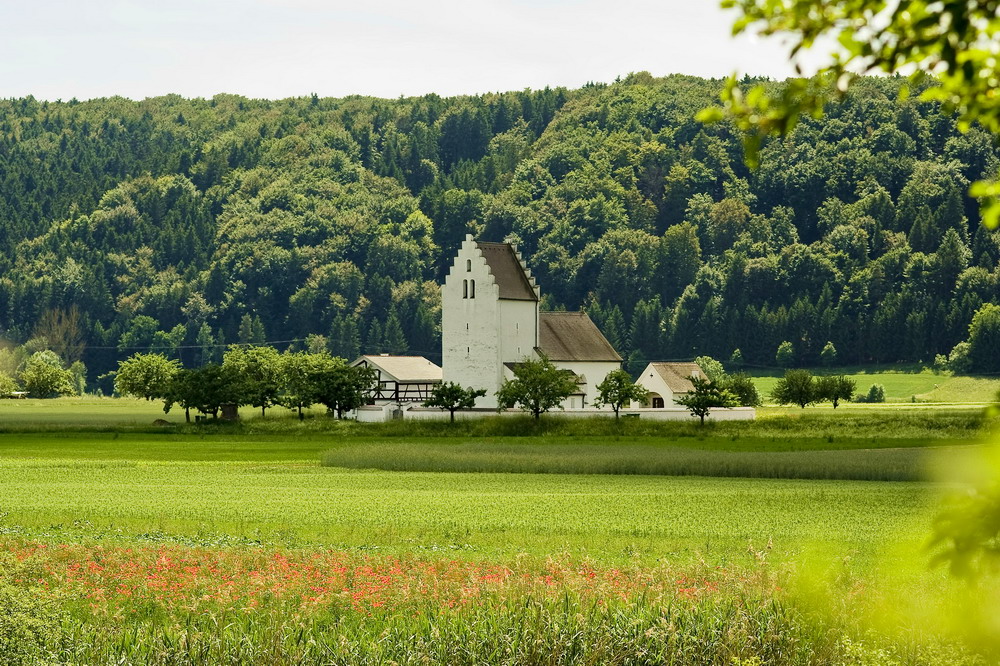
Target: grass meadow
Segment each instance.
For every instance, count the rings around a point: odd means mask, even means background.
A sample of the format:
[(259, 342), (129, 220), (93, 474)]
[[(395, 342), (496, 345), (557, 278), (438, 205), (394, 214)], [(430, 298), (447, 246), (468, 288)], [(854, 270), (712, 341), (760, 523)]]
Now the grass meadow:
[[(938, 372), (919, 366), (888, 366), (884, 369), (854, 366), (833, 368), (815, 368), (811, 370), (815, 375), (828, 374), (842, 374), (855, 381), (858, 394), (864, 395), (872, 384), (884, 385), (887, 403), (921, 403), (939, 405), (985, 405), (994, 402), (1000, 387), (1000, 377), (960, 376), (947, 372)], [(769, 369), (748, 371), (762, 397), (767, 401), (776, 383), (784, 375), (784, 370)], [(845, 403), (841, 406), (850, 409), (863, 409), (872, 407), (863, 403)]]
[[(764, 410), (755, 422), (714, 424), (510, 419), (455, 423), (355, 424), (312, 414), (303, 423), (280, 412), (234, 424), (152, 424), (161, 415), (155, 403), (97, 399), (62, 401), (10, 401), (0, 408), (0, 664), (68, 663), (81, 664), (733, 664), (995, 664), (1000, 639), (979, 624), (976, 609), (996, 608), (995, 587), (972, 588), (929, 565), (928, 537), (947, 484), (939, 478), (974, 454), (991, 430), (991, 420), (978, 409)], [(962, 603), (964, 624), (951, 626)]]

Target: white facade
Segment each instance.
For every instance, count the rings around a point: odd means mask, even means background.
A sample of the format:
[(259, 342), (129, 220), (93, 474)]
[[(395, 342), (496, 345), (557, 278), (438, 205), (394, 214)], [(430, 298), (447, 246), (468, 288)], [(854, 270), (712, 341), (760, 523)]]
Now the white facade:
[[(487, 391), (486, 396), (477, 400), (477, 408), (497, 408), (496, 394), (505, 379), (510, 379), (514, 376), (507, 366), (545, 353), (557, 368), (571, 371), (581, 379), (580, 391), (565, 401), (565, 408), (591, 408), (597, 396), (596, 386), (602, 382), (608, 373), (621, 367), (621, 359), (584, 313), (539, 313), (540, 291), (524, 262), (514, 248), (507, 244), (478, 242), (468, 235), (462, 244), (442, 286), (442, 351), (443, 381)], [(540, 333), (542, 317), (546, 320), (544, 334)]]
[[(500, 299), (500, 288), (481, 249), (470, 235), (462, 244), (442, 287), (442, 350), (443, 382), (456, 382), (463, 386), (487, 390), (486, 396), (477, 400), (477, 407), (497, 408), (496, 393), (503, 381), (504, 362), (516, 362), (533, 353), (537, 338), (538, 300)], [(531, 281), (534, 297), (538, 298), (538, 289)]]
[(633, 407), (668, 408), (674, 408), (679, 406), (676, 400), (689, 392), (692, 387), (686, 377), (691, 376), (698, 378), (703, 374), (696, 364), (690, 363), (649, 363), (639, 376), (635, 383), (646, 389), (649, 394), (646, 405), (638, 405), (633, 403)]

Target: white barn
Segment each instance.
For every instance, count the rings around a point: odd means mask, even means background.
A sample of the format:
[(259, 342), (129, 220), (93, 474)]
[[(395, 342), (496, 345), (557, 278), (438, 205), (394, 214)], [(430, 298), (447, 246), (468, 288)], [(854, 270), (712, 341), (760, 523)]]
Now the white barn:
[(676, 362), (654, 362), (648, 364), (635, 382), (645, 388), (649, 394), (646, 406), (655, 409), (660, 409), (676, 407), (678, 398), (692, 391), (694, 387), (689, 377), (702, 378), (704, 374), (700, 367), (695, 363), (691, 362), (684, 363)]
[(573, 409), (591, 407), (596, 397), (596, 386), (613, 370), (620, 368), (622, 359), (584, 312), (543, 312), (539, 311), (540, 289), (517, 251), (511, 244), (475, 241), (470, 234), (462, 244), (442, 287), (442, 330), (443, 380), (487, 391), (487, 395), (477, 401), (477, 408), (497, 408), (496, 393), (504, 379), (513, 378), (512, 366), (528, 357), (547, 356), (556, 366), (573, 372), (577, 378), (579, 390), (563, 406)]

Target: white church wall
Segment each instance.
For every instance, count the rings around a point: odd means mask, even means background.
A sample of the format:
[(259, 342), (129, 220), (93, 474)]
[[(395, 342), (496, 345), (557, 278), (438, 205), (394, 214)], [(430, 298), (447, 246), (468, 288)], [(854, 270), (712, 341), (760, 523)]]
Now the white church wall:
[[(620, 413), (622, 418), (640, 418), (645, 420), (666, 421), (690, 421), (694, 419), (688, 410), (681, 408), (669, 407), (664, 409), (622, 409)], [(555, 409), (543, 415), (542, 419), (559, 418), (614, 418), (614, 412), (609, 406), (600, 409), (584, 408)], [(444, 421), (449, 419), (449, 413), (443, 410), (415, 406), (403, 408), (399, 415), (403, 420), (430, 421)], [(478, 409), (457, 411), (454, 419), (462, 420), (503, 417), (526, 417), (526, 412), (514, 409), (498, 412), (494, 409)], [(705, 419), (711, 421), (728, 421), (751, 420), (755, 418), (755, 408), (741, 408), (714, 409)], [(391, 409), (376, 409), (368, 407), (358, 411), (358, 420), (366, 422), (382, 422), (392, 420), (394, 415)]]
[(474, 242), (467, 239), (463, 243), (442, 287), (442, 362), (444, 382), (455, 382), (466, 387), (486, 389), (487, 395), (476, 402), (479, 407), (497, 407), (495, 393), (500, 383), (499, 332), (498, 321), (500, 314), (498, 288), (481, 253)]
[[(657, 394), (664, 399), (665, 406), (676, 406), (674, 399), (674, 394), (660, 375), (650, 363), (643, 371), (635, 382), (652, 394)], [(633, 403), (633, 407), (637, 407), (648, 406)]]
[(537, 305), (536, 301), (518, 300), (499, 300), (500, 317), (499, 321), (501, 328), (499, 334), (501, 363), (522, 361), (525, 357), (535, 357), (534, 349), (537, 343)]
[(612, 361), (553, 361), (554, 365), (561, 369), (569, 370), (579, 376), (583, 376), (586, 380), (586, 384), (579, 387), (585, 391), (584, 404), (579, 404), (580, 397), (572, 398), (563, 405), (569, 408), (576, 408), (593, 407), (598, 395), (597, 385), (603, 382), (607, 375), (611, 372), (621, 368), (620, 362)]

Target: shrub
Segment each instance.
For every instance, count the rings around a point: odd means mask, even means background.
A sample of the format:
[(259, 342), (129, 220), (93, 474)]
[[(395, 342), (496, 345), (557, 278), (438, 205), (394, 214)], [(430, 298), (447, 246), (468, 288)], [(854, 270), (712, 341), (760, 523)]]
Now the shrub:
[(885, 391), (884, 386), (877, 384), (873, 384), (869, 389), (865, 396), (858, 396), (855, 400), (856, 402), (869, 403), (885, 403)]
[(747, 407), (759, 407), (762, 403), (761, 398), (751, 377), (745, 373), (741, 372), (730, 376), (723, 382), (723, 387), (735, 395), (739, 402), (740, 406)]
[(957, 374), (968, 374), (972, 369), (972, 360), (970, 354), (971, 346), (969, 342), (959, 342), (951, 351), (948, 356), (946, 368)]
[(829, 367), (835, 364), (837, 357), (837, 350), (831, 341), (828, 341), (820, 353), (820, 358), (823, 365)]
[(51, 603), (42, 600), (37, 590), (19, 588), (0, 581), (0, 662), (7, 666), (16, 666), (43, 663), (47, 660), (47, 646), (53, 645), (58, 637), (61, 617)]
[(794, 363), (794, 348), (791, 342), (787, 341), (783, 341), (779, 346), (776, 353), (775, 359), (778, 366), (785, 368), (791, 367)]

